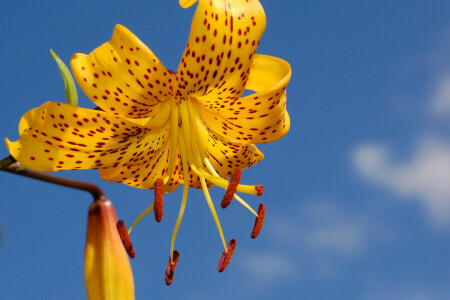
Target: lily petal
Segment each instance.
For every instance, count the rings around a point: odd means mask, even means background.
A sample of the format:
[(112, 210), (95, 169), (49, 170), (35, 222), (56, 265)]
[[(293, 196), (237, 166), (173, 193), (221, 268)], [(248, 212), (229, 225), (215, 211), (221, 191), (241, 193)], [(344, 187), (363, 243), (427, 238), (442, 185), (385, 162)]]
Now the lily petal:
[(197, 102), (199, 112), (207, 126), (222, 136), (238, 142), (247, 144), (272, 142), (281, 138), (288, 132), (290, 125), (290, 119), (286, 109), (286, 88), (291, 76), (291, 69), (289, 64), (285, 61), (275, 57), (256, 54), (254, 58), (250, 73), (249, 80), (247, 84), (247, 88), (258, 93), (244, 97), (238, 100), (227, 103), (227, 106), (221, 109), (210, 108)]
[(175, 95), (180, 98), (189, 96), (200, 97), (204, 95), (209, 95), (204, 98), (198, 98), (206, 105), (213, 107), (219, 107), (227, 100), (238, 99), (243, 93), (254, 53), (265, 28), (266, 20), (262, 5), (256, 0), (232, 0), (228, 1), (214, 0), (200, 0), (192, 22), (189, 40), (177, 72), (177, 82)]
[(197, 2), (199, 0), (179, 0), (179, 3), (182, 8), (187, 8), (191, 6)]
[[(99, 174), (104, 180), (123, 183), (135, 187), (143, 189), (152, 189), (156, 180), (165, 176), (169, 166), (170, 146), (170, 140), (165, 143), (163, 148), (156, 152), (149, 154), (150, 151), (145, 147), (138, 149), (141, 150), (136, 156), (133, 156), (134, 161), (126, 166), (112, 166), (107, 168), (99, 169)], [(178, 152), (175, 161), (175, 167), (172, 173), (171, 178), (167, 187), (166, 192), (170, 193), (176, 190), (179, 184), (183, 182), (182, 175), (181, 158)]]
[(214, 168), (222, 178), (226, 178), (231, 177), (237, 167), (242, 170), (252, 166), (261, 161), (264, 157), (263, 153), (254, 145), (248, 144), (237, 143), (226, 139), (221, 136), (217, 135), (204, 124), (199, 122), (199, 127), (198, 125), (200, 139), (205, 152)]
[(71, 65), (74, 76), (80, 86), (85, 93), (93, 102), (104, 110), (123, 117), (132, 118), (145, 118), (153, 116), (159, 111), (160, 103), (166, 100), (172, 93), (173, 84), (171, 75), (151, 50), (130, 31), (122, 25), (117, 25), (114, 30), (112, 39), (96, 49), (88, 55), (78, 53), (71, 58)]
[[(12, 156), (26, 166), (36, 171), (45, 172), (72, 169), (91, 169), (111, 167), (126, 167), (138, 164), (144, 164), (154, 158), (165, 147), (169, 137), (167, 121), (164, 126), (148, 128), (132, 122), (124, 118), (117, 117), (105, 112), (77, 107), (63, 103), (47, 102), (40, 107), (30, 111), (24, 115), (21, 125), (21, 135), (19, 140), (15, 142), (5, 141)], [(31, 127), (24, 127), (27, 123)]]

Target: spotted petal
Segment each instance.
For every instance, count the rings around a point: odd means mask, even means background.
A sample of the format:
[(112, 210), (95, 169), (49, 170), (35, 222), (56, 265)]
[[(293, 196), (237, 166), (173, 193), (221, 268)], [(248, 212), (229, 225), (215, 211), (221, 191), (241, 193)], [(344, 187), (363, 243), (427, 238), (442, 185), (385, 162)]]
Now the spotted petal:
[(221, 108), (215, 109), (202, 105), (197, 101), (197, 106), (201, 116), (208, 126), (218, 134), (238, 142), (245, 143), (265, 143), (274, 141), (280, 139), (288, 132), (290, 125), (290, 121), (288, 113), (286, 109), (286, 88), (291, 76), (291, 69), (288, 63), (281, 59), (275, 57), (257, 54), (254, 58), (247, 87), (247, 88), (256, 92), (256, 93), (237, 100), (224, 103)]
[[(26, 166), (34, 170), (44, 172), (73, 169), (91, 169), (115, 167), (119, 170), (128, 168), (137, 165), (143, 165), (154, 160), (157, 155), (163, 152), (168, 142), (168, 122), (159, 127), (145, 127), (126, 119), (115, 116), (105, 112), (77, 107), (66, 104), (53, 102), (47, 102), (40, 107), (30, 111), (24, 115), (20, 128), (21, 132), (20, 139), (15, 142), (6, 141), (8, 149), (13, 157)], [(152, 170), (157, 173), (168, 166), (164, 162)], [(147, 184), (153, 186), (149, 180)]]
[(117, 25), (114, 30), (112, 39), (101, 46), (88, 55), (82, 54), (75, 54), (71, 60), (71, 65), (74, 76), (81, 88), (92, 101), (104, 110), (120, 116), (131, 118), (145, 118), (153, 116), (159, 111), (160, 103), (166, 100), (168, 96), (172, 95), (172, 77), (163, 65), (147, 46), (125, 27)]
[[(192, 22), (189, 40), (177, 72), (176, 97), (182, 97), (193, 96), (197, 97), (207, 105), (215, 108), (219, 107), (223, 101), (231, 101), (239, 98), (244, 90), (252, 60), (266, 23), (265, 15), (261, 4), (256, 0), (232, 0), (228, 1), (216, 0), (200, 0)], [(205, 94), (209, 97), (202, 98)]]
[[(104, 180), (123, 183), (135, 187), (145, 189), (152, 189), (156, 180), (165, 176), (168, 170), (170, 151), (170, 140), (168, 140), (163, 147), (156, 152), (152, 153), (144, 147), (140, 148), (140, 152), (133, 156), (133, 162), (127, 165), (113, 166), (99, 170), (99, 174)], [(181, 163), (181, 158), (178, 152), (175, 161), (175, 167), (172, 173), (166, 192), (171, 192), (175, 191), (179, 184), (183, 183)]]
[(226, 178), (230, 177), (233, 173), (236, 167), (238, 167), (243, 170), (256, 164), (264, 158), (264, 156), (255, 145), (249, 144), (244, 144), (230, 141), (216, 134), (206, 126), (199, 121), (199, 133), (203, 148), (204, 148), (207, 155), (214, 168), (221, 177)]

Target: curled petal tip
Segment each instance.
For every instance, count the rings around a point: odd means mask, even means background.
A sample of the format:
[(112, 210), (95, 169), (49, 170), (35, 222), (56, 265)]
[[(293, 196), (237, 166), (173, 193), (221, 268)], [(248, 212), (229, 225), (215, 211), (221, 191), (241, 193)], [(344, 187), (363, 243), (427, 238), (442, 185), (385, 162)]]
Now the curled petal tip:
[(257, 196), (259, 196), (263, 195), (264, 191), (264, 187), (261, 185), (256, 185), (255, 188), (257, 192)]
[(179, 5), (183, 8), (187, 8), (191, 6), (197, 2), (199, 0), (179, 0)]
[(218, 268), (217, 268), (219, 272), (223, 272), (227, 266), (230, 262), (232, 256), (234, 252), (236, 245), (236, 241), (235, 239), (231, 239), (227, 246), (227, 250), (224, 250), (218, 265)]
[(222, 200), (221, 205), (222, 208), (226, 208), (231, 202), (233, 198), (236, 191), (237, 187), (239, 184), (241, 179), (242, 173), (241, 169), (237, 167), (229, 182), (226, 192)]
[(154, 206), (155, 218), (157, 222), (161, 222), (163, 215), (163, 205), (164, 187), (164, 183), (163, 179), (160, 178), (155, 181), (154, 186), (154, 191), (155, 195)]
[(116, 225), (117, 229), (123, 245), (130, 258), (135, 258), (136, 255), (133, 247), (127, 230), (125, 225), (124, 224), (123, 220), (119, 220)]
[(265, 205), (262, 203), (261, 202), (258, 211), (258, 215), (255, 220), (254, 226), (251, 234), (251, 238), (254, 239), (258, 236), (263, 226), (265, 215)]
[(165, 277), (165, 284), (169, 286), (173, 282), (173, 278), (176, 266), (178, 262), (179, 258), (179, 252), (175, 250), (174, 252), (173, 250), (173, 261), (172, 263), (170, 255), (168, 264), (166, 268)]

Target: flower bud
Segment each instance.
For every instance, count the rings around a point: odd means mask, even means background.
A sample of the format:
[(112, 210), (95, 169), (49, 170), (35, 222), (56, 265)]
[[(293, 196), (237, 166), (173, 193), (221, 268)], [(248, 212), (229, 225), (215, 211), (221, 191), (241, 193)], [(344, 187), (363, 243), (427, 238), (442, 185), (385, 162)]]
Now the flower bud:
[(116, 227), (117, 217), (112, 203), (109, 199), (102, 197), (91, 205), (89, 211), (85, 255), (85, 280), (87, 291), (88, 299), (93, 300), (128, 299), (134, 299), (134, 287), (133, 276), (128, 256), (123, 246)]

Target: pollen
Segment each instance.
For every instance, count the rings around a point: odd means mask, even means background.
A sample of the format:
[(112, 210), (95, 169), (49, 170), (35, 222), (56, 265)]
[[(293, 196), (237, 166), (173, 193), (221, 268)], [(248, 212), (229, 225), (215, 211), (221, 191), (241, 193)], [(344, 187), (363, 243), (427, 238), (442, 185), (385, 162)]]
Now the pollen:
[(135, 252), (131, 242), (131, 240), (128, 233), (123, 220), (119, 220), (116, 225), (117, 227), (118, 232), (124, 247), (126, 250), (126, 251), (131, 258), (135, 258)]
[(264, 192), (264, 187), (261, 185), (256, 185), (255, 187), (256, 193), (257, 191), (257, 196), (262, 196)]
[(157, 222), (161, 222), (163, 215), (163, 206), (164, 186), (164, 182), (162, 179), (158, 179), (155, 181), (154, 188), (154, 192), (155, 196), (154, 205), (155, 218)]
[(219, 272), (223, 272), (226, 268), (230, 261), (235, 249), (236, 245), (236, 241), (237, 240), (233, 239), (228, 243), (226, 251), (224, 250), (218, 265), (218, 268), (217, 268)]
[(242, 171), (237, 167), (229, 182), (228, 187), (222, 200), (221, 205), (222, 208), (226, 208), (230, 203), (233, 198), (240, 181), (242, 173)]
[(254, 239), (258, 236), (263, 226), (265, 215), (265, 205), (262, 203), (260, 203), (258, 211), (258, 214), (255, 220), (254, 226), (251, 234), (251, 238)]

